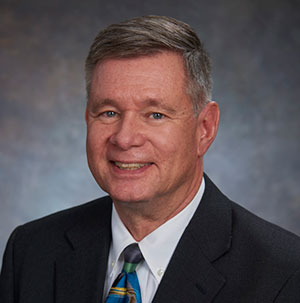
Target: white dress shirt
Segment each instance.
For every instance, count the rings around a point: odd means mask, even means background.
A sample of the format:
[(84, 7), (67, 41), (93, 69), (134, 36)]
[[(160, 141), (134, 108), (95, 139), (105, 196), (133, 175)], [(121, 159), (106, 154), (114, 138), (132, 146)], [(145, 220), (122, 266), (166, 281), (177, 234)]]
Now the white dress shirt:
[(139, 243), (134, 239), (122, 222), (118, 215), (114, 206), (113, 206), (111, 222), (112, 234), (112, 241), (110, 249), (104, 289), (104, 301), (114, 281), (122, 269), (124, 260), (122, 252), (129, 245), (133, 243), (138, 243), (140, 249), (143, 255), (144, 259), (138, 266), (136, 270), (140, 286), (142, 299), (143, 303), (151, 303), (170, 260), (181, 237), (184, 231), (194, 214), (203, 196), (205, 185), (203, 178), (199, 189), (191, 202), (179, 213), (166, 222), (144, 238)]

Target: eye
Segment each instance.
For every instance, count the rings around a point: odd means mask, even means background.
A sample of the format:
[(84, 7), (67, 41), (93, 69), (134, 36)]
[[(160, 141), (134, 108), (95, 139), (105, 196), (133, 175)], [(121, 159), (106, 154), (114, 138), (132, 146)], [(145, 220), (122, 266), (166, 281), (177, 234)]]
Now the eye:
[(163, 114), (159, 113), (152, 113), (151, 115), (153, 118), (158, 120), (163, 118), (165, 116)]
[(101, 114), (102, 115), (109, 118), (115, 117), (117, 114), (116, 112), (112, 111), (106, 111)]

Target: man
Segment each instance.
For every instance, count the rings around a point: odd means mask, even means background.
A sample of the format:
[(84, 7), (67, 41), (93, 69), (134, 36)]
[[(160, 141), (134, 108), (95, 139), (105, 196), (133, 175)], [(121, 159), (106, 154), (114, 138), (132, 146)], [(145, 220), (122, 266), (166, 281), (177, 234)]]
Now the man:
[[(87, 133), (87, 156), (90, 170), (101, 188), (110, 194), (105, 197), (24, 225), (16, 229), (10, 239), (6, 250), (1, 276), (0, 303), (123, 302), (263, 302), (300, 302), (300, 242), (298, 237), (258, 218), (225, 197), (203, 172), (203, 157), (217, 133), (219, 114), (218, 104), (211, 101), (211, 84), (209, 59), (194, 31), (187, 25), (174, 19), (165, 17), (147, 16), (112, 25), (99, 33), (91, 47), (86, 63), (86, 75), (88, 98), (86, 113)], [(133, 265), (136, 270), (126, 270)], [(124, 270), (119, 276), (124, 263)]]

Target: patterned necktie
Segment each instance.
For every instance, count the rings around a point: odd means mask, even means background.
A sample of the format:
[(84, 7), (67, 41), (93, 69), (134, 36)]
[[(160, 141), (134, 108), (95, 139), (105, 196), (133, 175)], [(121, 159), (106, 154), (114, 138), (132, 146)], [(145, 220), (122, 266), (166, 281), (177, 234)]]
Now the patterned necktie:
[(137, 275), (135, 270), (137, 266), (143, 258), (142, 254), (139, 248), (137, 243), (133, 243), (125, 248), (124, 253), (124, 263), (122, 271), (116, 279), (113, 284), (106, 299), (105, 303), (142, 303), (140, 288)]

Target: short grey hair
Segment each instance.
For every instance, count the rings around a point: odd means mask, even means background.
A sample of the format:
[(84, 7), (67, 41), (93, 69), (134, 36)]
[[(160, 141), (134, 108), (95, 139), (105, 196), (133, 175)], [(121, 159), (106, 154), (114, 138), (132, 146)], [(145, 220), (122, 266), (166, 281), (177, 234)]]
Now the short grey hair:
[(193, 105), (194, 111), (198, 114), (211, 98), (211, 92), (212, 84), (210, 59), (195, 31), (187, 24), (171, 17), (159, 16), (144, 16), (135, 18), (116, 24), (111, 25), (99, 32), (92, 44), (85, 64), (86, 87), (88, 99), (90, 94), (91, 82), (94, 69), (97, 63), (106, 59), (119, 58), (127, 58), (155, 54), (165, 50), (173, 51), (180, 54), (183, 59), (187, 77), (186, 92), (191, 98)]

